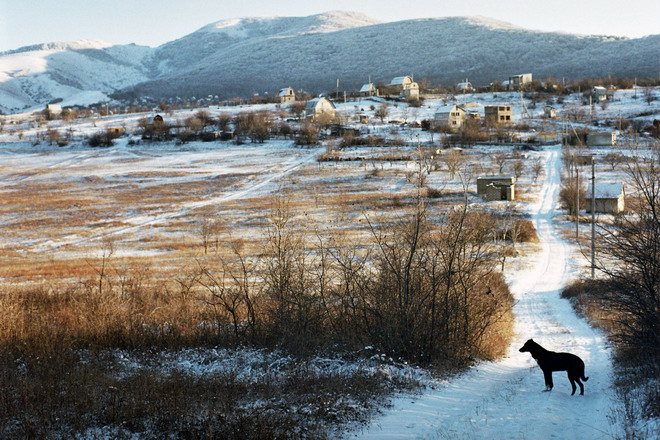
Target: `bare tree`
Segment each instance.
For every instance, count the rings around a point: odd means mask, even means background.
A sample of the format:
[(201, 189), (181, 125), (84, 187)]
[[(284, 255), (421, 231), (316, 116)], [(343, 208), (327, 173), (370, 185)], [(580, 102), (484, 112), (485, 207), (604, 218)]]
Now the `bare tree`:
[(457, 173), (466, 160), (464, 155), (463, 155), (462, 151), (453, 149), (446, 152), (441, 158), (442, 162), (446, 165), (448, 170), (450, 174), (450, 179), (454, 179)]
[(534, 159), (532, 166), (533, 181), (536, 183), (543, 172), (544, 168), (543, 164), (542, 159), (538, 157)]
[(498, 168), (498, 174), (503, 174), (504, 170), (504, 168), (508, 160), (508, 156), (506, 154), (500, 153), (495, 155), (494, 154), (493, 158)]
[(512, 166), (512, 170), (514, 175), (517, 181), (522, 175), (523, 175), (525, 167), (524, 161), (522, 159), (518, 159), (513, 162)]
[(381, 123), (383, 123), (389, 112), (387, 104), (383, 104), (374, 112), (374, 116), (380, 119)]

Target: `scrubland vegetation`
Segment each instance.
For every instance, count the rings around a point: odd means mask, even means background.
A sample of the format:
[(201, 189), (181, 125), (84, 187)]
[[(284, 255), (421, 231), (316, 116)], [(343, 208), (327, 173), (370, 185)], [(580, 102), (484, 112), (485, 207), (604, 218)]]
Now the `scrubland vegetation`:
[[(335, 121), (299, 121), (300, 105), (229, 113), (198, 110), (174, 121), (134, 120), (134, 136), (127, 140), (124, 129), (88, 129), (84, 139), (70, 130), (36, 124), (25, 144), (91, 148), (78, 156), (15, 172), (10, 164), (1, 170), (10, 178), (0, 211), (8, 220), (2, 228), (17, 241), (2, 248), (0, 300), (0, 437), (104, 438), (334, 438), (339, 432), (368, 422), (396, 391), (417, 392), (424, 383), (423, 370), (442, 377), (505, 354), (513, 334), (513, 298), (502, 274), (539, 242), (532, 222), (522, 214), (521, 206), (535, 199), (544, 167), (541, 141), (558, 137), (550, 120), (495, 128), (468, 123), (460, 133), (441, 133), (402, 104), (370, 108), (371, 122), (358, 129), (358, 106), (348, 107)], [(613, 172), (628, 169), (642, 191), (628, 197), (634, 201), (626, 214), (600, 223), (604, 280), (584, 282), (566, 291), (593, 319), (606, 327), (618, 345), (622, 368), (650, 379), (657, 375), (657, 309), (655, 272), (657, 163), (632, 159), (635, 155), (611, 152), (600, 166)], [(477, 175), (510, 173), (518, 179), (516, 203), (482, 201), (469, 189)], [(569, 174), (559, 199), (572, 217), (576, 194), (584, 211), (585, 175), (577, 188)], [(657, 397), (649, 387), (640, 415), (657, 417)], [(649, 130), (648, 124), (628, 123), (631, 139)], [(52, 176), (70, 166), (81, 166), (63, 180)], [(587, 117), (577, 110), (571, 117), (581, 124)], [(565, 150), (566, 169), (572, 168), (571, 151)], [(168, 166), (148, 162), (161, 154)], [(226, 165), (233, 155), (241, 156), (241, 164)], [(102, 148), (120, 143), (121, 154)], [(82, 161), (100, 161), (87, 169)]]

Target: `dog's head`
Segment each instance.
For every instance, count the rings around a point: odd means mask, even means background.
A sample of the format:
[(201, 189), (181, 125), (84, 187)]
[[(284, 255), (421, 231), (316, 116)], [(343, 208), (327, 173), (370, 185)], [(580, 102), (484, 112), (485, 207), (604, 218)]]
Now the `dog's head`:
[(531, 339), (529, 339), (519, 350), (519, 352), (530, 352), (539, 345), (537, 344)]

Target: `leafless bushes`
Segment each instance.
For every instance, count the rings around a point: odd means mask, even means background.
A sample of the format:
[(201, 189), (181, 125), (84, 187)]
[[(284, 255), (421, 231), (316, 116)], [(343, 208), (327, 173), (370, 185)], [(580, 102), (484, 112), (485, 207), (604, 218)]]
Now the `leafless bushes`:
[[(660, 168), (656, 157), (646, 158), (636, 157), (625, 164), (630, 186), (637, 195), (636, 201), (630, 204), (626, 213), (615, 217), (613, 224), (602, 224), (598, 226), (597, 267), (606, 277), (601, 281), (578, 284), (571, 287), (565, 294), (576, 298), (576, 303), (581, 310), (598, 320), (608, 331), (617, 348), (617, 353), (620, 365), (632, 372), (637, 383), (642, 376), (653, 382), (660, 375), (660, 294)], [(644, 391), (643, 415), (657, 417), (660, 413), (657, 385)]]
[(561, 208), (567, 210), (569, 215), (577, 215), (580, 213), (577, 211), (586, 207), (586, 188), (581, 177), (577, 182), (575, 178), (564, 179), (561, 185), (559, 195), (559, 200)]

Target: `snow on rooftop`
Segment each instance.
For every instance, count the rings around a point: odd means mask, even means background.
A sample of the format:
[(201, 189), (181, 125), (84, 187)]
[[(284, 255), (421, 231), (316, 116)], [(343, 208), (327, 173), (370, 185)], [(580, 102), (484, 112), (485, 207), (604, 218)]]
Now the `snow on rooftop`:
[(367, 84), (364, 84), (360, 90), (360, 92), (368, 92), (372, 91), (375, 87), (372, 82)]
[(402, 77), (397, 77), (393, 78), (390, 84), (391, 85), (402, 85), (408, 78), (411, 82), (412, 80), (413, 79), (409, 76), (400, 76)]
[[(617, 198), (623, 194), (623, 183), (615, 182), (596, 182), (595, 186), (595, 190), (596, 198), (601, 199), (608, 199)], [(587, 199), (591, 197), (591, 187), (589, 187), (587, 191)]]

